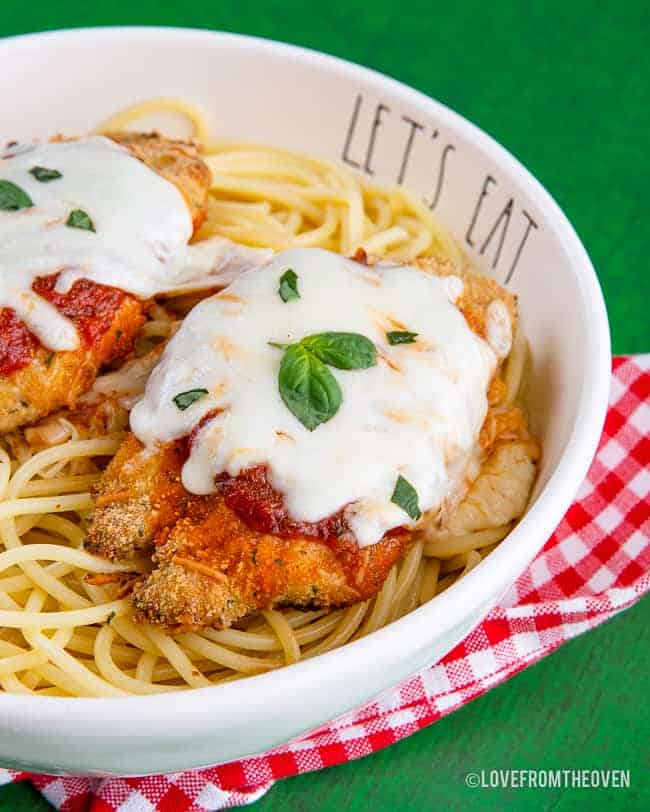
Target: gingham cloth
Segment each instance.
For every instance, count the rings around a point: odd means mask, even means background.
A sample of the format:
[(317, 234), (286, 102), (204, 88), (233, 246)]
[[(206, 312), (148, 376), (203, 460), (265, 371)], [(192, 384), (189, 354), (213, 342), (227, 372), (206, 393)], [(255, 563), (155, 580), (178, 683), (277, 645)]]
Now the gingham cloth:
[(208, 769), (144, 778), (104, 780), (33, 775), (0, 769), (0, 783), (29, 778), (53, 805), (67, 812), (203, 812), (252, 803), (269, 790), (277, 779), (334, 765), (370, 754), (432, 723), (530, 665), (570, 639), (594, 627), (638, 601), (650, 586), (650, 355), (614, 358), (609, 410), (597, 455), (576, 499), (549, 542), (500, 603), (475, 630), (440, 661), (370, 703), (301, 738), (262, 755)]

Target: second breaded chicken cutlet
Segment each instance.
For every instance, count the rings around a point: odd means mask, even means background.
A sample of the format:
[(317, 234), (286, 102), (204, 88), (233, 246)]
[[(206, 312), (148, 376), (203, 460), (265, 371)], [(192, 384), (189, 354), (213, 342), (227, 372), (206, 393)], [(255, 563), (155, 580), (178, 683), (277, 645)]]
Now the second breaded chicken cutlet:
[[(70, 351), (50, 351), (11, 308), (0, 308), (0, 432), (6, 432), (33, 422), (62, 407), (72, 407), (80, 396), (89, 389), (102, 366), (126, 357), (132, 351), (134, 340), (144, 320), (143, 302), (118, 288), (79, 278), (66, 293), (57, 292), (56, 285), (59, 274), (66, 268), (58, 268), (58, 272), (36, 278), (32, 287), (34, 292), (72, 322), (80, 338), (79, 347)], [(202, 225), (206, 214), (206, 200), (210, 183), (210, 172), (193, 145), (165, 138), (156, 134), (114, 133), (109, 138), (126, 149), (141, 162), (178, 188), (188, 208), (195, 231)], [(50, 187), (56, 183), (56, 171), (50, 168), (34, 167), (42, 173), (35, 175)], [(5, 218), (20, 217), (21, 212), (0, 212)], [(3, 165), (11, 165), (12, 157), (0, 162), (0, 178)]]

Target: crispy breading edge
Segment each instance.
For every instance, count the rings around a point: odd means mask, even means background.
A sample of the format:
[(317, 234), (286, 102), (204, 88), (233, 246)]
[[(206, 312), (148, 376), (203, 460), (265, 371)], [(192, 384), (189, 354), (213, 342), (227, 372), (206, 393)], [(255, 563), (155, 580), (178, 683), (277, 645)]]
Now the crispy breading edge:
[(463, 292), (455, 303), (463, 314), (470, 328), (479, 336), (486, 339), (486, 312), (490, 303), (495, 300), (500, 300), (504, 302), (510, 316), (513, 336), (518, 326), (517, 300), (515, 295), (501, 286), (497, 281), (487, 276), (475, 272), (467, 268), (459, 268), (449, 261), (445, 261), (434, 258), (427, 258), (416, 261), (417, 266), (426, 271), (440, 277), (453, 276), (459, 277), (463, 283)]
[(181, 484), (180, 474), (184, 456), (184, 444), (168, 443), (154, 453), (147, 451), (133, 434), (129, 434), (93, 490), (96, 502), (90, 519), (88, 536), (85, 544), (88, 550), (113, 560), (128, 560), (141, 551), (151, 547), (159, 533), (171, 526), (184, 515), (185, 506), (190, 496)]
[(237, 620), (259, 609), (287, 605), (317, 608), (345, 606), (374, 595), (381, 586), (392, 566), (411, 542), (411, 533), (388, 537), (375, 545), (340, 556), (324, 542), (300, 537), (287, 539), (253, 531), (225, 505), (221, 497), (213, 497), (179, 521), (155, 556), (158, 567), (134, 589), (133, 598), (138, 618), (168, 627), (228, 626)]

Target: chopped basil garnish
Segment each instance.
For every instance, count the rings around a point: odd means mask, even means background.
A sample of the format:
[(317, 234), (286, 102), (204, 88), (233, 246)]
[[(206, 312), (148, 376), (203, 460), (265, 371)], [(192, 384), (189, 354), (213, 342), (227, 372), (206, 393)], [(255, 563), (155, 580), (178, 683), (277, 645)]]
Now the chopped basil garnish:
[(286, 303), (293, 300), (299, 299), (300, 295), (298, 291), (298, 277), (292, 269), (289, 269), (284, 272), (280, 278), (280, 284), (278, 292), (282, 300)]
[(299, 342), (322, 362), (343, 370), (363, 369), (376, 365), (376, 347), (369, 339), (362, 335), (356, 333), (334, 332), (327, 332), (308, 336)]
[(24, 190), (12, 182), (5, 180), (0, 180), (0, 210), (15, 211), (20, 209), (32, 207), (34, 203)]
[(95, 232), (95, 228), (93, 222), (87, 213), (80, 209), (74, 209), (70, 214), (66, 223), (67, 226)]
[(179, 410), (183, 411), (197, 401), (208, 395), (208, 390), (204, 388), (198, 388), (177, 394), (173, 399), (173, 401)]
[(386, 336), (390, 345), (407, 344), (414, 343), (419, 333), (408, 332), (410, 331), (391, 331), (386, 333)]
[(57, 170), (39, 166), (35, 166), (29, 171), (38, 182), (48, 182), (62, 177), (62, 174)]
[(391, 501), (397, 505), (405, 511), (411, 519), (416, 520), (420, 519), (421, 513), (418, 501), (418, 496), (417, 492), (411, 484), (403, 477), (399, 474), (391, 499)]
[(336, 414), (342, 401), (342, 393), (338, 383), (328, 368), (327, 364), (339, 369), (349, 370), (367, 368), (376, 364), (376, 349), (370, 340), (360, 334), (328, 332), (308, 336), (297, 343), (288, 346), (269, 342), (273, 346), (284, 350), (278, 378), (279, 391), (283, 401), (287, 407), (310, 432)]
[(287, 348), (281, 362), (278, 380), (280, 394), (285, 404), (289, 409), (309, 431), (313, 431), (320, 424), (328, 421), (339, 409), (342, 399), (342, 393), (336, 380), (325, 364), (313, 355), (300, 343)]

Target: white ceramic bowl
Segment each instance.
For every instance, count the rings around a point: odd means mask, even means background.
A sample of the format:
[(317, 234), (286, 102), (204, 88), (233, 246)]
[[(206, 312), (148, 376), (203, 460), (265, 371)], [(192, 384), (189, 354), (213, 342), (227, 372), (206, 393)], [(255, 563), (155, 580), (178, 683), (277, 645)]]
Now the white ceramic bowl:
[(530, 510), (506, 541), (458, 585), (396, 623), (332, 653), (275, 672), (216, 687), (164, 695), (118, 699), (60, 699), (0, 694), (0, 763), (4, 765), (52, 772), (142, 774), (208, 765), (255, 753), (287, 740), (351, 709), (444, 655), (480, 621), (540, 549), (575, 495), (595, 451), (606, 409), (610, 362), (609, 330), (602, 296), (591, 262), (568, 221), (542, 186), (505, 150), (478, 129), (442, 105), (382, 75), (324, 55), (268, 41), (226, 34), (174, 29), (117, 28), (66, 31), (0, 41), (0, 139), (82, 132), (126, 105), (154, 96), (179, 96), (204, 108), (219, 133), (299, 148), (338, 161), (353, 162), (372, 171), (377, 182), (394, 183), (400, 179), (435, 205), (435, 213), (455, 234), (475, 263), (518, 293), (523, 323), (532, 347), (534, 372), (529, 397), (535, 429), (543, 442), (543, 461)]

